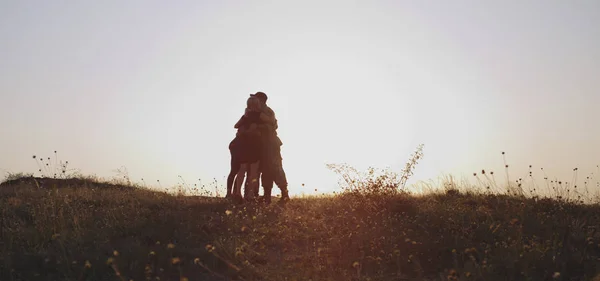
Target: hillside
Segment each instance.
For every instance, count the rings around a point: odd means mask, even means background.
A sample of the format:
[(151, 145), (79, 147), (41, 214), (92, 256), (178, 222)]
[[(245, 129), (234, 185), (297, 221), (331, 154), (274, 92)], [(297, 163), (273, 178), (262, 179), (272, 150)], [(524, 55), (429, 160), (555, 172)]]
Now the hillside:
[(55, 188), (39, 187), (31, 179), (3, 184), (0, 188), (0, 280), (445, 280), (591, 280), (600, 270), (600, 234), (596, 231), (600, 223), (600, 207), (547, 199), (514, 197), (502, 195), (478, 195), (453, 192), (420, 196), (398, 193), (392, 195), (374, 194), (343, 194), (327, 197), (294, 199), (285, 206), (234, 205), (223, 199), (178, 196), (136, 188), (105, 188), (75, 181)]

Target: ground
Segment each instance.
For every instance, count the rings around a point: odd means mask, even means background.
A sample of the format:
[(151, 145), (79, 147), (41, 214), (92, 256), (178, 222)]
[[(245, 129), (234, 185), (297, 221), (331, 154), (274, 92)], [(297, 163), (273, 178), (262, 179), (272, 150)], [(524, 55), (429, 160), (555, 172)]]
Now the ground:
[(0, 280), (592, 280), (600, 271), (600, 232), (600, 207), (561, 200), (490, 194), (471, 194), (453, 191), (416, 196), (400, 192), (390, 193), (348, 193), (310, 198), (295, 198), (286, 205), (236, 205), (221, 198), (179, 196), (123, 185), (104, 185), (87, 181), (48, 181), (40, 187), (39, 180), (26, 179), (3, 183), (0, 187)]

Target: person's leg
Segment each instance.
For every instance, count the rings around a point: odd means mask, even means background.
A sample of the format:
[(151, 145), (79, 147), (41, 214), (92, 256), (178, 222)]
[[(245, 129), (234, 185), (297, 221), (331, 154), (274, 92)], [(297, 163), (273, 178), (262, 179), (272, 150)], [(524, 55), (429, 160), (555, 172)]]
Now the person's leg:
[(273, 179), (275, 183), (281, 191), (281, 200), (289, 200), (289, 193), (287, 188), (288, 184), (285, 172), (282, 166), (282, 162), (281, 151), (279, 146), (274, 148), (273, 157), (274, 155)]
[(265, 203), (270, 204), (271, 202), (271, 194), (274, 182), (273, 177), (271, 161), (267, 158), (263, 158), (260, 162), (261, 168), (260, 166), (261, 172), (261, 182), (263, 189), (263, 196)]
[(262, 170), (261, 180), (263, 188), (263, 196), (265, 203), (270, 204), (271, 202), (271, 193), (273, 186), (274, 183), (273, 178), (273, 174), (271, 171), (267, 170)]
[(261, 169), (260, 162), (258, 162), (256, 169), (256, 178), (257, 180), (254, 191), (255, 198), (259, 199), (260, 197), (259, 193), (261, 178)]
[(274, 182), (273, 174), (272, 169), (273, 165), (272, 164), (272, 154), (270, 144), (271, 143), (265, 142), (262, 147), (260, 164), (261, 178), (261, 182), (263, 189), (263, 196), (265, 203), (270, 204), (271, 200), (271, 194)]
[(226, 198), (228, 198), (232, 196), (232, 190), (234, 181), (239, 170), (241, 165), (233, 153), (232, 154), (230, 167), (230, 171), (227, 180), (227, 191)]
[(246, 192), (247, 189), (248, 191), (250, 179), (249, 174), (249, 170), (246, 170), (246, 174), (245, 172), (246, 177), (244, 183), (244, 197), (248, 197), (247, 196), (245, 192)]
[[(254, 193), (255, 198), (259, 199), (260, 197), (259, 191), (260, 189), (261, 184), (260, 183), (260, 177), (261, 173), (258, 171), (257, 170), (256, 177), (257, 181), (255, 186)], [(263, 192), (264, 194), (264, 191)]]
[(253, 163), (249, 163), (247, 183), (248, 181), (250, 183), (246, 186), (245, 193), (245, 198), (248, 200), (252, 200), (256, 198), (255, 194), (256, 196), (255, 190), (258, 189), (258, 181), (257, 174), (259, 163), (260, 162), (257, 162)]
[[(267, 165), (268, 163), (264, 160), (266, 159), (266, 155), (264, 154), (265, 150), (264, 146), (264, 142), (261, 142), (258, 149), (259, 160), (257, 170), (257, 176), (258, 182), (254, 191), (257, 198), (260, 198), (259, 192), (261, 184), (262, 184), (263, 180), (263, 175), (266, 163)], [(264, 188), (264, 184), (263, 187), (263, 199), (265, 193)]]
[(246, 171), (247, 169), (247, 165), (248, 164), (245, 163), (241, 164), (236, 177), (233, 190), (233, 197), (237, 197), (240, 198), (242, 197), (241, 192), (241, 186), (244, 180)]
[(251, 168), (253, 163), (247, 163), (246, 166), (246, 176), (244, 184), (244, 189), (243, 196), (246, 201), (251, 200), (252, 198), (253, 192), (251, 192), (252, 184), (251, 185), (252, 179)]

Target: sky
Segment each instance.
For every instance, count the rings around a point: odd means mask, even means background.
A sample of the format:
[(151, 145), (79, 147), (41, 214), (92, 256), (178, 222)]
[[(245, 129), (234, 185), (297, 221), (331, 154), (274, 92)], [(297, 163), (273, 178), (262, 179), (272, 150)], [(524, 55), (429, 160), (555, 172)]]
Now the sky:
[(600, 1), (442, 1), (141, 1), (28, 1), (4, 0), (0, 5), (0, 173), (35, 172), (39, 169), (31, 155), (54, 158), (54, 153), (84, 174), (109, 178), (117, 176), (116, 169), (125, 167), (132, 180), (166, 188), (180, 182), (222, 185), (229, 170), (229, 143), (235, 135), (234, 124), (243, 113), (248, 94), (265, 91), (279, 123), (283, 161), (292, 194), (338, 191), (336, 175), (325, 167), (329, 163), (347, 163), (361, 170), (371, 167), (386, 168), (399, 172), (417, 146), (424, 143), (424, 158), (418, 163), (411, 183), (448, 174), (467, 177), (482, 169), (504, 172), (503, 150), (512, 176), (526, 175), (530, 164), (538, 177), (542, 166), (549, 177), (570, 178), (576, 166), (580, 177), (595, 172), (600, 161), (600, 15)]

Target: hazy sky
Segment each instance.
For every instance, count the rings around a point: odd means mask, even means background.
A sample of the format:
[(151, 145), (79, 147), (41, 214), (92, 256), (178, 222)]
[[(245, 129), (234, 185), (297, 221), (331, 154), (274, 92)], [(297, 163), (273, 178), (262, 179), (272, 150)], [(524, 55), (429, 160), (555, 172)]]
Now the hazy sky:
[(133, 180), (155, 183), (158, 178), (164, 186), (176, 184), (180, 174), (187, 182), (217, 180), (222, 184), (230, 166), (228, 145), (235, 132), (232, 126), (243, 113), (247, 96), (257, 91), (265, 91), (279, 121), (284, 163), (292, 193), (335, 190), (336, 177), (324, 164), (346, 162), (360, 168), (389, 166), (399, 171), (418, 143), (425, 143), (425, 157), (417, 168), (414, 180), (435, 177), (445, 172), (465, 176), (482, 169), (503, 171), (502, 151), (506, 151), (513, 175), (525, 175), (527, 166), (545, 167), (547, 174), (570, 178), (572, 168), (580, 167), (580, 175), (593, 172), (600, 161), (600, 1), (279, 1), (1, 1), (0, 5), (0, 172), (33, 172), (38, 169), (31, 155), (52, 156), (54, 150), (80, 172), (107, 177), (115, 176), (114, 169), (126, 166)]

